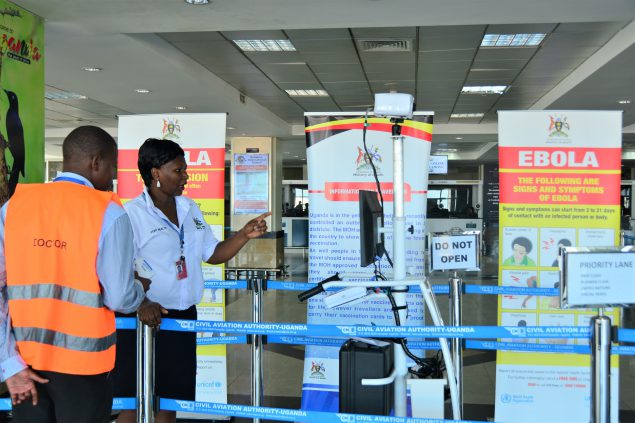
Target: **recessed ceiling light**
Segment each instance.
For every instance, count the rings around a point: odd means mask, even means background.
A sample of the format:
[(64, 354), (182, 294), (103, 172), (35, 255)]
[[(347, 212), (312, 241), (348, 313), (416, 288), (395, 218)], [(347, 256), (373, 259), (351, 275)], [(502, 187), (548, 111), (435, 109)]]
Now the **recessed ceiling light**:
[(435, 152), (452, 153), (454, 153), (458, 151), (458, 149), (450, 148), (445, 148), (441, 149), (436, 149)]
[(525, 33), (523, 34), (485, 34), (481, 43), (481, 47), (534, 47), (539, 45), (547, 35), (544, 33)]
[(305, 158), (300, 159), (303, 161), (304, 161), (308, 160)]
[(296, 90), (285, 90), (288, 95), (294, 97), (327, 97), (328, 93), (324, 90), (304, 89), (300, 89)]
[(149, 93), (152, 91), (145, 89), (135, 89), (134, 91), (138, 93), (145, 94)]
[(631, 100), (619, 100), (618, 103), (621, 104), (630, 104), (631, 102)]
[(235, 130), (236, 128), (229, 126), (226, 128), (230, 130)]
[(251, 52), (279, 52), (283, 51), (287, 52), (292, 51), (296, 51), (295, 47), (290, 40), (232, 40), (242, 51)]
[(463, 86), (461, 93), (464, 94), (499, 94), (499, 95), (504, 93), (508, 87), (503, 85), (499, 86)]
[(458, 113), (454, 114), (455, 113), (451, 114), (451, 118), (480, 118), (484, 116), (484, 113)]
[(180, 110), (185, 110), (188, 108), (185, 106), (176, 106), (175, 109)]
[(456, 140), (461, 140), (464, 138), (462, 137), (455, 137)]
[(193, 5), (204, 5), (209, 3), (209, 0), (185, 0), (186, 3)]
[(294, 155), (294, 158), (299, 158), (299, 156), (298, 155)]
[(292, 154), (290, 152), (286, 151), (284, 152), (282, 153), (284, 154)]
[(102, 68), (96, 67), (83, 67), (82, 70), (89, 72), (98, 72), (102, 70)]

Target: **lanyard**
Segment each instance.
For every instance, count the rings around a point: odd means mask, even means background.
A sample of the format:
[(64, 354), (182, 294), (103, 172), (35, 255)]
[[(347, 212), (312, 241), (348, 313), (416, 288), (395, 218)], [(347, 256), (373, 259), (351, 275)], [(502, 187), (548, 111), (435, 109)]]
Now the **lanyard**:
[(181, 224), (179, 235), (180, 245), (180, 254), (181, 252), (180, 260), (185, 260), (184, 253), (184, 226), (185, 225)]

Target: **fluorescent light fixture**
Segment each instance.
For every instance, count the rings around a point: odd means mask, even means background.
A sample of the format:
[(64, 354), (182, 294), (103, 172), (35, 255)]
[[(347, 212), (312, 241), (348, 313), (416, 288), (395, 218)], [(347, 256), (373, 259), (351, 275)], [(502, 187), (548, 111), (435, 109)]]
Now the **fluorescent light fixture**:
[(464, 138), (462, 137), (455, 137), (456, 140), (461, 140)]
[(102, 68), (96, 67), (82, 67), (82, 70), (89, 72), (98, 72), (102, 70)]
[(455, 114), (451, 114), (451, 118), (482, 118), (484, 115), (484, 113), (457, 113)]
[(134, 90), (136, 93), (145, 94), (149, 93), (152, 91), (145, 89), (136, 89)]
[(232, 40), (242, 51), (251, 52), (278, 52), (283, 51), (287, 52), (292, 51), (296, 51), (295, 47), (290, 40)]
[(229, 126), (226, 128), (230, 130), (234, 130), (237, 128)]
[(499, 86), (463, 86), (461, 93), (464, 94), (499, 94), (499, 95), (504, 93), (508, 87), (504, 85)]
[(175, 109), (180, 110), (185, 110), (188, 108), (185, 106), (176, 106)]
[(547, 35), (543, 33), (524, 33), (522, 34), (485, 34), (481, 43), (481, 47), (534, 47), (539, 45)]
[(185, 0), (186, 3), (193, 5), (204, 5), (209, 3), (209, 0)]
[(631, 102), (631, 100), (619, 100), (618, 103), (621, 104), (630, 104)]
[(62, 91), (58, 91), (60, 92), (45, 92), (45, 98), (49, 100), (60, 100), (81, 99), (87, 99), (87, 97), (83, 95), (72, 92)]
[(296, 90), (285, 90), (288, 95), (294, 97), (328, 97), (328, 93), (324, 90), (304, 89), (300, 89)]
[(441, 149), (437, 149), (436, 148), (435, 153), (442, 153), (440, 152), (447, 153), (454, 153), (458, 152), (458, 149), (452, 148), (443, 148)]

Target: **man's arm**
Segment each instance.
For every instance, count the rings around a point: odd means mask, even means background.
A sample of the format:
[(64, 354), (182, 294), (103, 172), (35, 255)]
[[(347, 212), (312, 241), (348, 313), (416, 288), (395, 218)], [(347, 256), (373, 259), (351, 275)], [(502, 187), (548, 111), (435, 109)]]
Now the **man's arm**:
[(128, 216), (119, 205), (112, 203), (106, 211), (97, 260), (97, 273), (102, 287), (104, 304), (111, 310), (126, 313), (135, 312), (145, 297), (144, 288), (142, 284), (134, 279), (133, 269), (134, 253), (134, 237), (132, 227)]
[(4, 246), (5, 232), (4, 232), (6, 216), (7, 204), (5, 204), (0, 211), (0, 343), (0, 371), (1, 379), (5, 380), (17, 373), (23, 370), (27, 367), (17, 350), (15, 338), (12, 331), (9, 315), (8, 302), (8, 294), (6, 280), (6, 266)]

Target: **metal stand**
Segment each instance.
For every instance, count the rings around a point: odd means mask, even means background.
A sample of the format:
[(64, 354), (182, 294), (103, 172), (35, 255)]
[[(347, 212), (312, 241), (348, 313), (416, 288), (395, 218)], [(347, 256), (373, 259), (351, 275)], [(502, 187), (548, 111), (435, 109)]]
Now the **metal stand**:
[(137, 316), (137, 414), (137, 421), (144, 423), (154, 423), (154, 394), (153, 390), (154, 386), (154, 329), (142, 323)]
[[(458, 327), (462, 325), (462, 302), (463, 284), (462, 279), (458, 276), (457, 272), (453, 272), (449, 280), (450, 295), (449, 300), (449, 315), (450, 325)], [(454, 364), (458, 395), (458, 401), (462, 416), (463, 414), (463, 343), (461, 338), (452, 338), (451, 343), (452, 357)]]
[[(393, 256), (394, 281), (404, 281), (404, 285), (395, 287), (395, 291), (403, 291), (394, 293), (395, 304), (398, 310), (401, 325), (407, 325), (406, 278), (405, 243), (406, 229), (404, 207), (404, 169), (403, 152), (404, 138), (401, 134), (401, 127), (398, 122), (394, 122), (392, 131), (393, 151), (393, 250)], [(398, 346), (394, 350), (394, 366), (396, 373), (394, 383), (394, 396), (395, 416), (402, 417), (407, 416), (407, 389), (406, 378), (408, 373), (406, 355), (402, 347)]]
[[(263, 368), (262, 364), (263, 358), (263, 340), (262, 335), (252, 335), (251, 352), (251, 364), (252, 376), (251, 393), (252, 405), (258, 407), (262, 406), (263, 392)], [(266, 272), (260, 271), (248, 271), (248, 286), (251, 287), (252, 297), (252, 322), (259, 323), (262, 321), (262, 293), (266, 285)], [(259, 423), (260, 419), (254, 418), (253, 423)]]
[(610, 359), (611, 337), (611, 322), (609, 317), (605, 316), (603, 308), (598, 308), (598, 315), (591, 319), (591, 396), (591, 423), (610, 423)]

